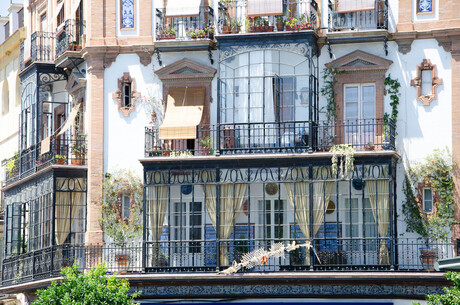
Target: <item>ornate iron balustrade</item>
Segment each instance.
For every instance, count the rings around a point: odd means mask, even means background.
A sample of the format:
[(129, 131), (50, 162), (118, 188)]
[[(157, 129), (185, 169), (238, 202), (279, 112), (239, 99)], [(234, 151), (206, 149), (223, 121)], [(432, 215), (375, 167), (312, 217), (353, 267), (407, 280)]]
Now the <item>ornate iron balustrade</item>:
[[(351, 144), (361, 151), (395, 150), (395, 130), (393, 121), (386, 124), (383, 119), (363, 119), (359, 120), (346, 120), (333, 123), (325, 121), (317, 123), (307, 121), (258, 123), (242, 123), (211, 125), (197, 125), (197, 138), (190, 140), (160, 140), (158, 130), (146, 126), (145, 133), (145, 157), (167, 156), (171, 157), (188, 156), (199, 156), (217, 154), (279, 153), (329, 151), (332, 146), (338, 144)], [(170, 134), (171, 139), (177, 139), (179, 134)]]
[(84, 37), (86, 30), (86, 22), (82, 20), (81, 21), (68, 19), (60, 30), (57, 30), (56, 37), (56, 58), (57, 58), (67, 51), (74, 51), (78, 52), (82, 50), (82, 46), (84, 42)]
[(329, 0), (328, 8), (329, 8), (328, 22), (329, 26), (328, 31), (353, 30), (365, 30), (388, 29), (388, 0), (375, 0), (374, 6), (371, 8), (362, 8), (358, 7), (352, 8), (341, 7), (340, 0), (338, 0), (333, 3)]
[(218, 18), (219, 34), (232, 34), (254, 32), (282, 32), (286, 31), (315, 30), (320, 26), (318, 18), (318, 3), (314, 0), (283, 0), (283, 14), (279, 16), (269, 16), (247, 17), (247, 1), (230, 0), (228, 1), (220, 1), (218, 10), (219, 14)]
[(32, 62), (38, 61), (41, 62), (54, 62), (55, 56), (55, 32), (46, 32), (36, 31), (31, 36), (31, 54)]
[[(182, 40), (206, 38), (213, 39), (214, 35), (214, 31), (208, 30), (213, 26), (214, 12), (213, 8), (206, 6), (200, 6), (198, 16), (168, 16), (167, 8), (157, 8), (156, 11), (157, 20), (156, 27), (156, 40), (173, 39), (178, 39)], [(193, 31), (199, 35), (191, 34), (189, 33)], [(201, 31), (195, 31), (197, 30), (203, 30)]]
[[(268, 248), (274, 240), (248, 239), (214, 240), (177, 241), (173, 242), (161, 241), (157, 243), (147, 242), (123, 246), (108, 244), (70, 245), (71, 244), (58, 245), (4, 259), (2, 265), (2, 286), (6, 286), (59, 276), (61, 268), (78, 263), (79, 269), (83, 271), (103, 262), (107, 265), (109, 273), (162, 273), (185, 272), (214, 272), (225, 269), (228, 265), (217, 264), (218, 258), (216, 249), (228, 249), (227, 260), (229, 265), (234, 260), (239, 261), (243, 254), (261, 247)], [(451, 258), (455, 256), (453, 244), (445, 241), (434, 241), (427, 245), (422, 239), (361, 238), (345, 239), (317, 238), (312, 240), (316, 253), (303, 249), (287, 253), (282, 258), (269, 258), (266, 264), (242, 272), (273, 272), (314, 270), (319, 272), (335, 270), (348, 271), (384, 271), (393, 270), (399, 272), (420, 272), (433, 271), (434, 262), (441, 259)], [(388, 248), (388, 259), (381, 260), (380, 246), (383, 242)], [(279, 240), (286, 244), (292, 240)]]
[(68, 137), (60, 136), (62, 137), (50, 139), (50, 148), (47, 152), (41, 153), (41, 143), (40, 143), (22, 151), (12, 158), (5, 160), (2, 164), (5, 170), (5, 181), (6, 185), (10, 184), (31, 175), (36, 172), (44, 168), (54, 164), (65, 165), (82, 165), (86, 164), (86, 153), (80, 153), (82, 152), (86, 152), (87, 142), (86, 140), (76, 139), (69, 139)]

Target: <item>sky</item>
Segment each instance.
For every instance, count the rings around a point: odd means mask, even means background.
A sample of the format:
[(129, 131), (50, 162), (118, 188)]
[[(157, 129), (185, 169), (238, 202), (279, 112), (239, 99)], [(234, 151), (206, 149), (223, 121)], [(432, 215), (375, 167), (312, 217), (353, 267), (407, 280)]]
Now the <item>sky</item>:
[[(8, 14), (8, 9), (10, 5), (11, 0), (0, 0), (0, 16), (7, 16)], [(21, 3), (24, 1), (18, 0), (14, 0), (12, 2), (17, 3)]]

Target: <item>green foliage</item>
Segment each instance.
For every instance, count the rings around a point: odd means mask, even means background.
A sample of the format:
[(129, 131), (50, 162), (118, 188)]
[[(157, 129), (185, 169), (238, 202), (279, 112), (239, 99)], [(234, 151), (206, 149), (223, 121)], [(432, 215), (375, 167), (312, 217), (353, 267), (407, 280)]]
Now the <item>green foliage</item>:
[[(341, 179), (348, 177), (348, 173), (352, 173), (354, 170), (354, 153), (356, 152), (356, 148), (352, 145), (348, 144), (340, 144), (338, 145), (334, 145), (331, 150), (332, 154), (332, 173), (335, 177), (339, 172)], [(340, 166), (337, 165), (340, 158)]]
[[(460, 304), (460, 273), (454, 272), (448, 272), (444, 275), (447, 279), (453, 282), (453, 288), (442, 288), (445, 294), (441, 294), (427, 295), (428, 305), (456, 305)], [(413, 305), (420, 305), (420, 303), (415, 303), (414, 301)]]
[(86, 134), (82, 134), (80, 133), (76, 135), (75, 143), (74, 141), (72, 148), (72, 152), (76, 155), (78, 155), (82, 156), (86, 155), (87, 150), (86, 143)]
[[(436, 150), (425, 158), (424, 162), (421, 162), (409, 167), (406, 173), (403, 188), (405, 199), (402, 206), (402, 211), (404, 215), (407, 226), (407, 231), (417, 233), (427, 240), (432, 239), (446, 239), (450, 231), (453, 220), (454, 204), (453, 196), (454, 188), (452, 173), (453, 168), (452, 157), (448, 149), (443, 150)], [(416, 199), (418, 184), (424, 181), (430, 183), (434, 193), (439, 196), (439, 200), (434, 202), (435, 213), (427, 214), (422, 211)]]
[(389, 74), (385, 79), (384, 83), (386, 87), (386, 89), (390, 96), (390, 101), (391, 99), (390, 105), (392, 108), (391, 116), (387, 113), (384, 114), (384, 120), (385, 126), (388, 126), (389, 120), (390, 118), (394, 123), (394, 127), (396, 131), (397, 119), (398, 115), (399, 97), (400, 96), (399, 89), (401, 86), (398, 80), (397, 79), (393, 79), (391, 78), (391, 74)]
[(129, 283), (126, 279), (122, 280), (118, 279), (113, 275), (111, 276), (107, 275), (107, 267), (102, 264), (93, 268), (86, 274), (79, 272), (77, 266), (67, 267), (63, 268), (61, 272), (64, 278), (59, 284), (55, 280), (45, 289), (41, 289), (37, 291), (37, 298), (31, 305), (68, 305), (72, 304), (77, 305), (110, 304), (127, 305), (134, 304), (134, 298), (138, 297), (140, 292), (130, 295), (128, 294), (129, 290)]
[(334, 90), (334, 84), (336, 76), (345, 72), (334, 69), (324, 68), (322, 77), (324, 84), (320, 91), (321, 95), (325, 97), (327, 101), (327, 105), (321, 108), (320, 112), (325, 113), (327, 117), (328, 125), (333, 122), (335, 123), (337, 120), (337, 114), (338, 106), (336, 103), (336, 94)]
[(9, 160), (6, 165), (6, 170), (8, 171), (9, 177), (11, 177), (16, 173), (19, 171), (19, 154), (20, 153), (16, 152), (14, 153), (14, 157)]
[[(143, 187), (141, 179), (128, 170), (119, 170), (112, 174), (105, 177), (103, 183), (103, 198), (101, 203), (104, 216), (99, 220), (104, 232), (113, 239), (115, 243), (122, 245), (132, 241), (142, 233), (142, 223), (141, 219), (142, 213)], [(123, 195), (130, 195), (130, 219), (121, 218), (121, 201)]]

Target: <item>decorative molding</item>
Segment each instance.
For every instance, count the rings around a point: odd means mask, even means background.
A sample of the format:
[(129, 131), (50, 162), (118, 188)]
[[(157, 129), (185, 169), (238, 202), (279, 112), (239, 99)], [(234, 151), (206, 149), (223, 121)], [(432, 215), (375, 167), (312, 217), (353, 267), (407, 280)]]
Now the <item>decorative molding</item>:
[(74, 102), (78, 102), (79, 101), (85, 97), (86, 79), (84, 75), (79, 72), (73, 72), (69, 77), (69, 78), (66, 85), (66, 89), (72, 97)]
[[(130, 76), (129, 72), (125, 72), (122, 77), (118, 79), (118, 90), (113, 93), (112, 96), (113, 99), (117, 100), (118, 107), (118, 111), (122, 113), (124, 117), (128, 117), (131, 112), (135, 110), (135, 104), (137, 100), (140, 96), (139, 92), (135, 91), (135, 79), (130, 77)], [(123, 104), (123, 84), (125, 84), (126, 83), (130, 83), (131, 85), (131, 105), (128, 107), (124, 107)]]
[(395, 40), (398, 46), (398, 51), (404, 55), (410, 52), (411, 50), (411, 45), (414, 40), (413, 38), (407, 38), (409, 39), (405, 39)]
[(384, 71), (388, 70), (389, 66), (393, 63), (393, 61), (373, 55), (369, 53), (364, 52), (360, 50), (357, 50), (352, 52), (326, 64), (329, 69), (337, 69), (341, 71), (354, 72)]
[(166, 82), (176, 82), (177, 80), (181, 80), (195, 82), (200, 82), (204, 81), (207, 82), (211, 82), (215, 75), (217, 70), (213, 68), (194, 61), (187, 58), (184, 58), (171, 64), (156, 71), (155, 72), (158, 76), (161, 81)]
[(152, 61), (153, 52), (144, 52), (140, 51), (135, 53), (139, 56), (140, 62), (143, 66), (148, 66)]
[[(431, 102), (437, 98), (437, 87), (443, 83), (442, 79), (438, 78), (436, 75), (436, 65), (432, 64), (429, 59), (423, 59), (422, 63), (417, 66), (417, 74), (415, 78), (411, 80), (411, 86), (414, 86), (416, 88), (416, 92), (417, 100), (421, 101), (424, 106), (429, 106)], [(431, 76), (432, 87), (431, 94), (426, 95), (422, 95), (421, 88), (422, 80), (422, 70), (431, 70)]]

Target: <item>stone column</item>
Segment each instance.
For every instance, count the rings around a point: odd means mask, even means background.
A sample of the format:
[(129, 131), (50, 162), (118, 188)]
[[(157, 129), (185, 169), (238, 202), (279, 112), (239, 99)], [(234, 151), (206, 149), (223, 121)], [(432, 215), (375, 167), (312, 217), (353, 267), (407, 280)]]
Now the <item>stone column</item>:
[(102, 195), (102, 188), (104, 164), (104, 60), (103, 55), (97, 54), (87, 54), (84, 55), (87, 62), (87, 99), (86, 104), (87, 116), (88, 146), (88, 176), (87, 199), (87, 227), (85, 239), (86, 244), (103, 243), (104, 239), (103, 232), (98, 220), (102, 215), (102, 209), (100, 202)]
[(454, 198), (455, 208), (454, 213), (455, 221), (452, 230), (452, 237), (454, 244), (460, 237), (460, 120), (459, 122), (460, 114), (460, 91), (456, 88), (460, 88), (460, 45), (458, 45), (458, 50), (451, 50), (452, 58), (452, 82), (451, 86), (452, 90), (452, 154), (454, 165), (457, 164), (454, 168), (453, 176), (455, 185), (454, 192)]

